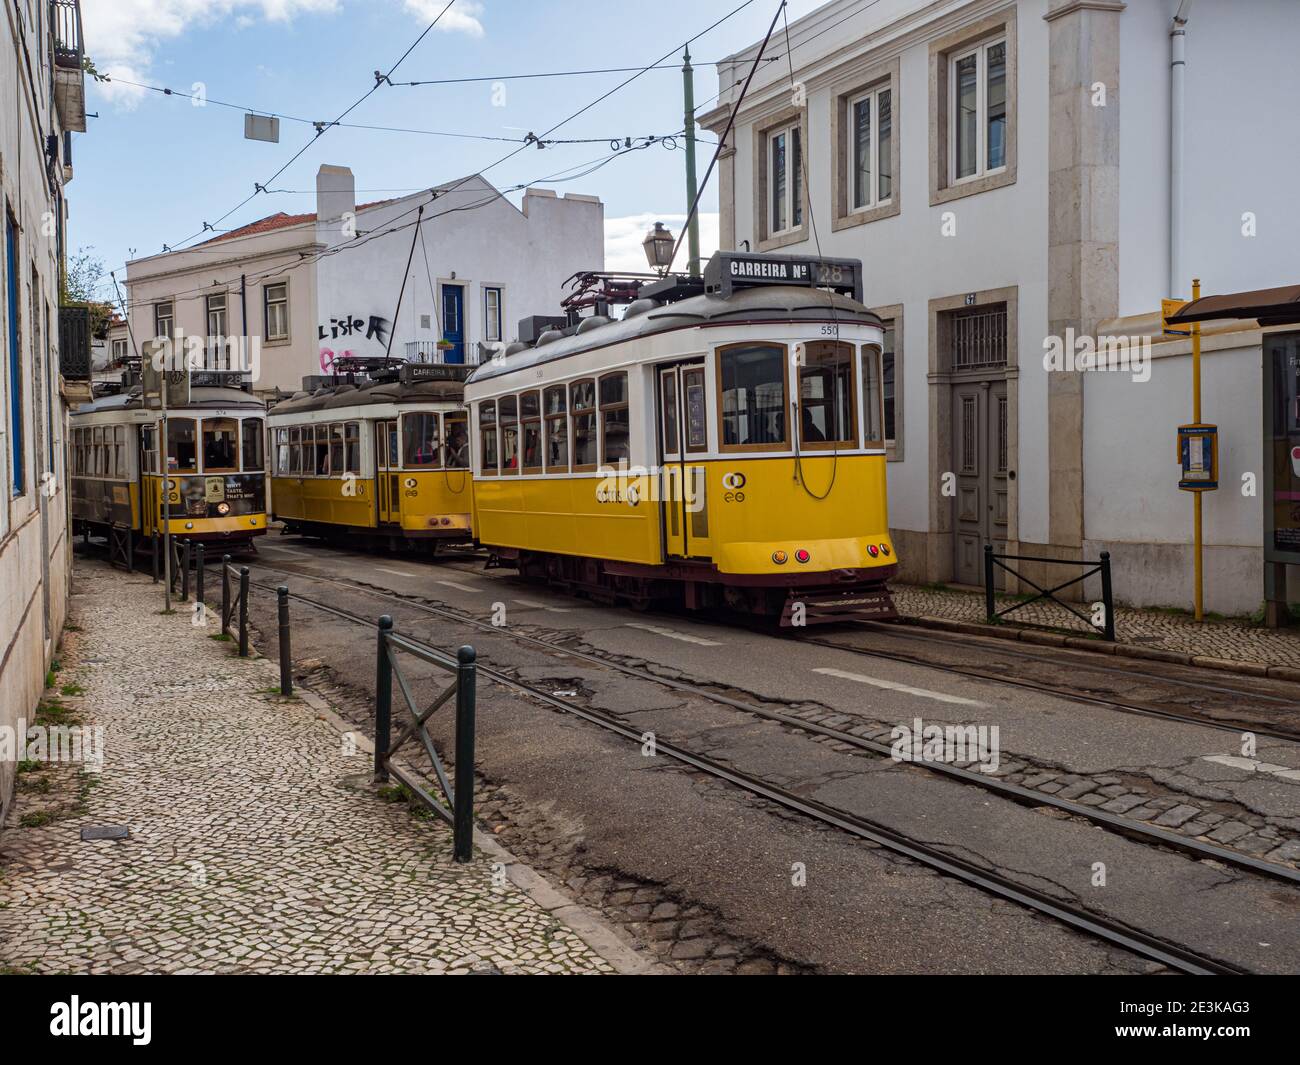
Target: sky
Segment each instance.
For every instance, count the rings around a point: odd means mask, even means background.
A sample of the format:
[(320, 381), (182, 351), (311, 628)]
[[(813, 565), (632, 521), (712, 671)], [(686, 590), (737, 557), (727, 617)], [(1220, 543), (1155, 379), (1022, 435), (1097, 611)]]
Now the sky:
[[(619, 0), (456, 0), (393, 75), (343, 120), (364, 125), (502, 138), (493, 140), (334, 126), (317, 139), (311, 121), (333, 121), (396, 63), (445, 5), (447, 0), (82, 0), (86, 53), (110, 82), (87, 82), (88, 132), (74, 137), (69, 249), (88, 248), (122, 279), (127, 259), (158, 253), (202, 232), (205, 221), (223, 231), (275, 212), (314, 212), (314, 178), (321, 162), (351, 167), (360, 203), (426, 188), (478, 171), (501, 189), (571, 172), (576, 176), (547, 187), (599, 196), (605, 204), (608, 269), (646, 269), (640, 241), (655, 220), (678, 232), (687, 212), (683, 152), (656, 144), (612, 158), (610, 140), (677, 134), (684, 127), (680, 59), (670, 69), (649, 71), (552, 134), (592, 142), (531, 147), (494, 167), (528, 132), (542, 133), (629, 77), (630, 73), (412, 86), (401, 81), (486, 77), (580, 69), (647, 66), (738, 6), (742, 0), (665, 0), (637, 5)], [(780, 0), (754, 1), (692, 45), (696, 101), (703, 113), (718, 90), (713, 63), (761, 38)], [(244, 139), (243, 109), (282, 114), (279, 144)], [(716, 178), (701, 199), (701, 244), (705, 255), (717, 247)], [(701, 178), (713, 153), (713, 136), (703, 130), (697, 163)], [(790, 20), (818, 7), (818, 0), (789, 0)], [(255, 181), (269, 190), (218, 222), (253, 191)], [(270, 177), (307, 144), (303, 154), (271, 182)], [(138, 85), (173, 89), (171, 96)]]

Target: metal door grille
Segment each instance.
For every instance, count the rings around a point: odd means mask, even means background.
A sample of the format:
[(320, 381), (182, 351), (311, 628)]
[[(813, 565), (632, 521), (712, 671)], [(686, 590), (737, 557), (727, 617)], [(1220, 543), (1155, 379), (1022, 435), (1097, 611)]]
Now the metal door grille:
[(1005, 366), (1007, 362), (1007, 307), (1003, 304), (973, 311), (955, 313), (952, 318), (952, 347), (954, 368), (960, 370), (978, 369)]

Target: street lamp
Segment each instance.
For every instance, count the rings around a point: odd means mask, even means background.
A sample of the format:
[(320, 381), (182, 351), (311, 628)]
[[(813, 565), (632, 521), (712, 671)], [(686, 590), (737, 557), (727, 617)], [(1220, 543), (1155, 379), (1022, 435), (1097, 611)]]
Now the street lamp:
[(656, 222), (652, 231), (649, 232), (643, 242), (643, 246), (649, 265), (663, 274), (671, 264), (675, 241), (673, 234), (660, 222)]

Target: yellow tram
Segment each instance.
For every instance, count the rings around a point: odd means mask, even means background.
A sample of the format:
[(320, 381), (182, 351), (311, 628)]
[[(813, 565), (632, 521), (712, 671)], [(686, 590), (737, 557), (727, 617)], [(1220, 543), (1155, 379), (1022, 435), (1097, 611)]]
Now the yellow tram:
[[(477, 539), (503, 563), (600, 599), (644, 605), (662, 599), (778, 616), (784, 626), (895, 614), (886, 584), (897, 568), (888, 528), (882, 386), (882, 322), (862, 304), (860, 262), (720, 252), (707, 265), (703, 279), (673, 276), (646, 285), (588, 275), (590, 316), (569, 315), (521, 322), (521, 341), (468, 377), (465, 394), (474, 436), (474, 527)], [(635, 295), (619, 321), (608, 316), (608, 302)]]
[[(167, 411), (164, 443), (162, 410), (145, 404), (139, 386), (78, 407), (70, 417), (69, 459), (73, 531), (107, 536), (112, 554), (129, 556), (140, 542), (165, 531), (191, 539), (242, 548), (266, 531), (264, 448), (264, 405), (241, 387), (199, 384), (203, 376), (194, 377), (185, 402)], [(165, 444), (167, 468), (164, 478), (160, 445)]]
[(287, 532), (359, 541), (377, 546), (402, 547), (434, 551), (439, 542), (468, 542), (472, 537), (468, 423), (462, 400), (464, 378), (470, 366), (445, 364), (405, 364), (401, 368), (333, 381), (274, 405), (267, 414), (272, 466), (272, 509)]

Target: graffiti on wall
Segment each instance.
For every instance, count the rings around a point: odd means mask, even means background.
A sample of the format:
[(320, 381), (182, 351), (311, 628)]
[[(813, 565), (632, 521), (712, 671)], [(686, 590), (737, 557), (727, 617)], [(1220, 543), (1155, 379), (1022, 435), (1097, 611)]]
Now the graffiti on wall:
[[(386, 347), (390, 326), (390, 320), (379, 315), (370, 315), (364, 318), (353, 314), (329, 317), (327, 324), (318, 325), (318, 340), (323, 341), (341, 341), (348, 342), (375, 341), (380, 348)], [(368, 353), (348, 347), (340, 349), (322, 343), (319, 353), (321, 371), (331, 374), (336, 360), (359, 356)], [(371, 354), (381, 353), (373, 350)]]

